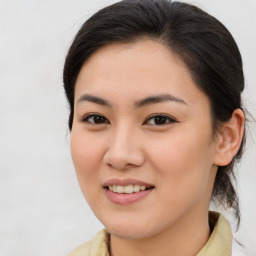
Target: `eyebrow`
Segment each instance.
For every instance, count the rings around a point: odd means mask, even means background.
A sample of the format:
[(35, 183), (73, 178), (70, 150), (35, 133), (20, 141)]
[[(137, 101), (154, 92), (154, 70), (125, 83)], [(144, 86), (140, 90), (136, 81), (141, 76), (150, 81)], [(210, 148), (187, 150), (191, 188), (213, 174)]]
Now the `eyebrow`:
[[(150, 96), (141, 100), (135, 102), (135, 106), (138, 107), (142, 107), (147, 105), (159, 103), (169, 101), (180, 103), (184, 105), (188, 105), (184, 100), (180, 98), (173, 95), (167, 94), (161, 94), (163, 95), (158, 95)], [(85, 94), (84, 94), (78, 99), (77, 104), (81, 102), (86, 101), (92, 102), (97, 104), (109, 107), (112, 107), (111, 103), (106, 100), (96, 96)]]
[(78, 99), (77, 103), (84, 102), (82, 101), (87, 101), (95, 103), (101, 105), (110, 107), (112, 106), (108, 101), (96, 96), (85, 94), (84, 94)]
[(186, 105), (188, 105), (184, 100), (173, 95), (167, 94), (163, 94), (161, 95), (151, 96), (136, 102), (135, 105), (136, 107), (140, 107), (151, 104), (159, 103), (169, 101), (180, 103)]

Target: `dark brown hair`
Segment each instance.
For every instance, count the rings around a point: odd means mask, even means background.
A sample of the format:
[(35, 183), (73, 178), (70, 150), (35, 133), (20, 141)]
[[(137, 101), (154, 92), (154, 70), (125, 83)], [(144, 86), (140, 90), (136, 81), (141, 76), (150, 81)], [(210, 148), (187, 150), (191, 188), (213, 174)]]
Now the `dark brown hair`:
[[(74, 93), (76, 80), (81, 67), (88, 57), (101, 47), (115, 42), (132, 43), (144, 38), (149, 38), (153, 40), (157, 40), (165, 45), (185, 63), (190, 71), (192, 77), (197, 85), (209, 98), (211, 105), (213, 129), (215, 135), (223, 123), (229, 120), (234, 110), (238, 108), (242, 109), (241, 94), (244, 88), (244, 79), (241, 56), (238, 48), (231, 34), (219, 21), (199, 8), (192, 5), (176, 1), (160, 0), (124, 0), (109, 6), (99, 11), (86, 21), (77, 34), (69, 50), (65, 63), (63, 76), (65, 92), (70, 106), (69, 128), (72, 129), (74, 105)], [(234, 170), (234, 163), (241, 158), (245, 138), (244, 137), (241, 146), (237, 154), (228, 166), (219, 166), (212, 194), (212, 201), (222, 206), (226, 209), (232, 208), (239, 225), (240, 218), (239, 201), (233, 183), (235, 179)]]

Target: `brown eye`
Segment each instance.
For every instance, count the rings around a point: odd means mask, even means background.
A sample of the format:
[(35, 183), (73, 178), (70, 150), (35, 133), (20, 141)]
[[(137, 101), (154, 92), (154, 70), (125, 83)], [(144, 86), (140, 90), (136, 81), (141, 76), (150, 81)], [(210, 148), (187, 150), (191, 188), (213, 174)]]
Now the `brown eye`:
[(169, 116), (165, 115), (154, 115), (149, 118), (144, 122), (145, 124), (154, 125), (164, 125), (176, 122), (176, 120), (175, 120)]
[(109, 122), (104, 116), (97, 114), (90, 114), (86, 116), (81, 120), (84, 122), (90, 123), (93, 124), (102, 124), (109, 123)]

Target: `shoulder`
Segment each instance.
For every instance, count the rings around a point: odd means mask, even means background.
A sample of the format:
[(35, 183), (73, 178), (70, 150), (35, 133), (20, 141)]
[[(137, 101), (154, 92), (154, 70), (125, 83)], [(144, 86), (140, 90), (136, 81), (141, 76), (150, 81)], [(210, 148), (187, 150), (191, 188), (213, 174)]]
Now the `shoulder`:
[(253, 256), (252, 254), (248, 252), (234, 239), (233, 238), (232, 247), (232, 256)]
[(71, 252), (68, 256), (95, 256), (99, 255), (104, 256), (109, 256), (108, 250), (109, 234), (104, 228), (103, 230), (99, 231), (92, 240), (86, 242), (77, 248), (72, 251)]
[(70, 252), (68, 255), (69, 256), (89, 256), (90, 254), (90, 250), (92, 242), (93, 241), (90, 241), (86, 242)]

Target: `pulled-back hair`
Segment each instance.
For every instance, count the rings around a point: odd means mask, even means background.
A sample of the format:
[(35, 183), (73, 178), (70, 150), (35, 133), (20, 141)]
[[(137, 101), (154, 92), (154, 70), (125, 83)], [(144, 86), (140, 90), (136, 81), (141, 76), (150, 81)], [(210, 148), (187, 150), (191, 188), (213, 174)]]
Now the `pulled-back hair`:
[[(242, 109), (241, 94), (244, 88), (244, 79), (240, 52), (231, 34), (219, 21), (199, 8), (192, 5), (176, 1), (160, 0), (123, 0), (100, 10), (85, 22), (77, 34), (69, 50), (65, 63), (63, 76), (65, 92), (70, 106), (69, 127), (71, 131), (74, 112), (74, 93), (77, 76), (84, 62), (96, 51), (102, 47), (114, 43), (132, 43), (146, 38), (158, 41), (166, 46), (186, 64), (196, 85), (208, 96), (211, 106), (212, 124), (214, 135), (218, 132), (222, 124), (229, 121), (234, 110), (238, 108)], [(235, 181), (234, 168), (235, 161), (239, 160), (242, 154), (245, 138), (244, 136), (240, 148), (230, 164), (218, 167), (211, 200), (227, 209), (231, 208), (239, 224), (240, 218), (239, 202), (233, 181)]]

